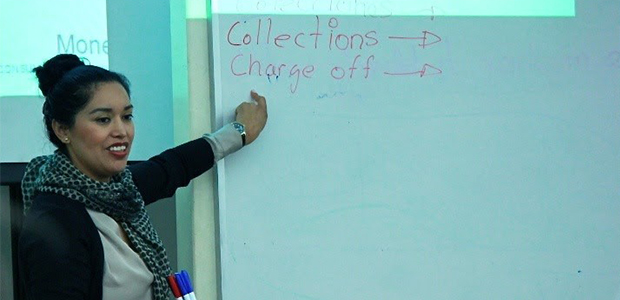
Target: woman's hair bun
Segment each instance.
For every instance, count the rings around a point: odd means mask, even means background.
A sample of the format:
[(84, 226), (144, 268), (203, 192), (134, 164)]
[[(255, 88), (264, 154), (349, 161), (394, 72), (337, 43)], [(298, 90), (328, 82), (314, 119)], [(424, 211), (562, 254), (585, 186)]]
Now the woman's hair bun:
[(48, 96), (54, 88), (56, 84), (60, 81), (65, 74), (78, 67), (86, 65), (80, 60), (79, 57), (73, 54), (60, 54), (50, 59), (42, 65), (33, 69), (39, 81), (39, 87), (44, 96)]

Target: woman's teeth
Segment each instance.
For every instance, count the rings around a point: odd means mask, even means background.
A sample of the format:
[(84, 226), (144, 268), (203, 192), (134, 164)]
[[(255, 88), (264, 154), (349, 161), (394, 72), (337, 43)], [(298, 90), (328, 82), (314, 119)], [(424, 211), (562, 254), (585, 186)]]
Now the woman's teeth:
[(109, 148), (111, 152), (112, 151), (118, 152), (127, 150), (126, 149), (126, 146), (114, 146)]

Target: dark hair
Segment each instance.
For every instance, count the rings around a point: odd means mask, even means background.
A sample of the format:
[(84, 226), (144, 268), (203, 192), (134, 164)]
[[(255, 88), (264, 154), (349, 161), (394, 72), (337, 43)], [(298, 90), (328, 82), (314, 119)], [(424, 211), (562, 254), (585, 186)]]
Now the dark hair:
[(70, 54), (60, 54), (50, 59), (42, 65), (33, 69), (39, 81), (39, 87), (45, 98), (43, 109), (44, 120), (49, 140), (61, 150), (65, 151), (65, 144), (60, 141), (54, 132), (51, 121), (55, 120), (61, 124), (71, 127), (75, 124), (75, 115), (84, 108), (92, 98), (98, 84), (109, 82), (116, 82), (122, 85), (129, 96), (130, 94), (129, 82), (125, 76), (96, 66), (86, 65), (76, 55)]

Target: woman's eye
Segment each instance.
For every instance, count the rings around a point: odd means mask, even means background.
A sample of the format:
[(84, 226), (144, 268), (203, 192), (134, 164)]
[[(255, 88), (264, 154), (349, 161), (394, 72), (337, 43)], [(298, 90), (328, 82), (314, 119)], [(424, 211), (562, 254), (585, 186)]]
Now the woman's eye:
[(126, 120), (133, 120), (134, 117), (133, 114), (127, 114), (129, 115), (125, 115), (124, 118)]
[(103, 123), (102, 124), (108, 123), (110, 122), (110, 118), (104, 117), (100, 118), (98, 118), (95, 120), (99, 123)]

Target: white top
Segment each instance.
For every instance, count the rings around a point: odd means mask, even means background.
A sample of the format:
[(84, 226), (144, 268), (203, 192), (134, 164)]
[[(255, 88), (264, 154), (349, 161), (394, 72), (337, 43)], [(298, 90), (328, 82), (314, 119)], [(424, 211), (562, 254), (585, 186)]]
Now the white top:
[(97, 227), (102, 242), (104, 254), (103, 277), (103, 291), (102, 300), (116, 300), (120, 299), (129, 300), (153, 300), (152, 285), (154, 277), (141, 258), (123, 239), (124, 232), (118, 223), (106, 214), (92, 210), (86, 209)]

